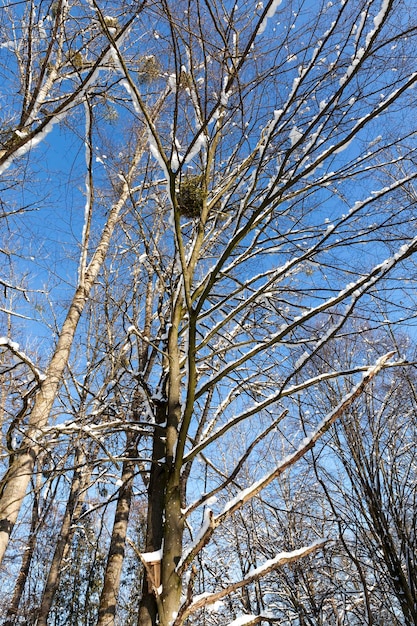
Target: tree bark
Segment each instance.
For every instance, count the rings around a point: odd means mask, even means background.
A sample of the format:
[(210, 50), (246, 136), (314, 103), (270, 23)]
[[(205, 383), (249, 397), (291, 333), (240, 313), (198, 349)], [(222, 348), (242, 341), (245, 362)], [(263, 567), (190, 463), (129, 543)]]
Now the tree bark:
[(39, 450), (38, 440), (47, 424), (69, 357), (78, 323), (95, 281), (105, 259), (112, 235), (122, 209), (130, 193), (129, 181), (135, 170), (143, 151), (143, 145), (139, 142), (127, 176), (125, 178), (119, 200), (113, 205), (92, 258), (77, 287), (61, 330), (56, 348), (52, 357), (43, 382), (37, 394), (29, 419), (28, 429), (20, 447), (16, 452), (7, 471), (0, 484), (0, 564), (3, 558), (12, 531), (17, 519), (34, 467)]
[(136, 447), (132, 436), (128, 435), (126, 454), (127, 457), (123, 463), (122, 478), (122, 485), (119, 491), (107, 563), (105, 572), (103, 589), (100, 600), (99, 611), (97, 626), (114, 626), (118, 593), (119, 591), (121, 574), (124, 558), (129, 515), (130, 511), (133, 491), (133, 482), (136, 464), (135, 457), (137, 456)]
[(44, 589), (38, 615), (37, 626), (47, 626), (47, 621), (60, 580), (60, 575), (63, 563), (68, 553), (73, 532), (71, 529), (75, 519), (77, 519), (81, 511), (83, 500), (80, 494), (88, 481), (91, 471), (86, 472), (84, 451), (78, 448), (76, 452), (74, 472), (69, 496), (53, 558), (50, 567), (47, 580)]
[(35, 489), (32, 511), (31, 524), (30, 532), (26, 547), (24, 552), (20, 569), (14, 589), (12, 598), (8, 609), (4, 626), (13, 626), (17, 623), (18, 619), (19, 606), (23, 593), (33, 557), (37, 539), (37, 527), (39, 520), (39, 512), (38, 508), (39, 504), (39, 490)]
[[(147, 526), (145, 548), (145, 552), (153, 552), (162, 548), (163, 536), (163, 522), (166, 480), (166, 468), (163, 460), (165, 456), (165, 444), (164, 440), (165, 428), (157, 425), (153, 441), (152, 460), (148, 490)], [(152, 581), (145, 569), (142, 590), (142, 596), (139, 608), (138, 626), (155, 626), (158, 612)], [(166, 403), (161, 402), (156, 408), (156, 424), (163, 424), (166, 420)]]

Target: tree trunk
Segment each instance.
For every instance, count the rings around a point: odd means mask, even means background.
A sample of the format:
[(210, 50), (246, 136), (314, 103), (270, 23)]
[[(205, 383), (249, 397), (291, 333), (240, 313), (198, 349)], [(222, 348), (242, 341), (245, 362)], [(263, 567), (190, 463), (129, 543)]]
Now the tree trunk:
[[(163, 524), (166, 478), (166, 468), (163, 460), (165, 456), (165, 443), (164, 438), (165, 428), (157, 425), (153, 442), (152, 463), (148, 488), (148, 501), (147, 526), (145, 548), (145, 552), (153, 552), (161, 548), (163, 540)], [(139, 608), (138, 626), (155, 626), (158, 613), (155, 595), (153, 591), (153, 584), (145, 569), (144, 575), (141, 600)], [(161, 403), (157, 406), (156, 419), (157, 424), (163, 424), (166, 420), (166, 403)]]
[(122, 485), (119, 491), (107, 563), (105, 572), (103, 589), (100, 600), (98, 621), (96, 626), (114, 626), (117, 600), (119, 590), (121, 574), (125, 552), (126, 538), (133, 491), (133, 481), (136, 464), (135, 457), (137, 456), (136, 447), (134, 444), (133, 437), (128, 435), (126, 451), (127, 459), (123, 462), (122, 479)]
[(111, 238), (121, 210), (129, 196), (130, 190), (129, 181), (135, 170), (143, 151), (143, 145), (139, 142), (128, 173), (123, 184), (119, 200), (113, 205), (92, 258), (80, 279), (80, 283), (76, 290), (60, 333), (57, 345), (48, 367), (45, 379), (36, 396), (35, 402), (29, 418), (28, 430), (20, 448), (15, 454), (7, 471), (0, 484), (0, 564), (3, 558), (12, 531), (20, 510), (33, 471), (39, 448), (36, 442), (47, 424), (69, 357), (78, 323), (98, 274), (106, 257)]
[(179, 328), (182, 315), (182, 306), (177, 302), (174, 310), (172, 322), (168, 340), (169, 372), (167, 414), (166, 451), (167, 481), (164, 505), (165, 512), (163, 553), (161, 565), (161, 590), (158, 598), (159, 626), (170, 626), (177, 615), (180, 606), (181, 590), (181, 579), (177, 573), (176, 569), (182, 555), (182, 545), (184, 524), (181, 509), (181, 497), (180, 480), (182, 464), (176, 458), (180, 451), (178, 436), (179, 427), (182, 415), (181, 396), (181, 382), (179, 336)]
[(12, 598), (8, 609), (4, 626), (14, 626), (18, 621), (18, 615), (20, 602), (22, 597), (28, 575), (36, 544), (37, 536), (37, 527), (39, 520), (39, 513), (38, 509), (39, 501), (39, 490), (36, 488), (34, 495), (34, 499), (32, 511), (30, 532), (26, 547), (23, 555), (20, 569), (14, 589)]
[(87, 483), (91, 473), (91, 469), (86, 471), (84, 451), (78, 448), (76, 452), (74, 472), (69, 496), (53, 558), (50, 567), (47, 580), (44, 589), (38, 615), (37, 626), (47, 626), (47, 621), (56, 592), (59, 586), (62, 565), (68, 553), (73, 532), (71, 529), (75, 519), (79, 518), (83, 501), (80, 494)]
[(39, 450), (39, 445), (35, 443), (42, 436), (42, 432), (47, 424), (64, 371), (67, 365), (74, 336), (82, 311), (87, 300), (87, 293), (83, 287), (79, 287), (72, 302), (67, 316), (64, 322), (58, 342), (44, 381), (37, 395), (29, 420), (28, 430), (20, 448), (15, 454), (7, 471), (1, 482), (0, 497), (0, 563), (4, 555), (12, 531), (20, 510), (30, 479), (32, 475)]
[(181, 596), (181, 579), (178, 575), (176, 569), (182, 554), (183, 524), (183, 517), (181, 512), (180, 491), (179, 482), (171, 476), (167, 486), (166, 497), (164, 544), (163, 558), (161, 566), (161, 578), (162, 588), (159, 621), (160, 626), (170, 626), (177, 615), (179, 609)]

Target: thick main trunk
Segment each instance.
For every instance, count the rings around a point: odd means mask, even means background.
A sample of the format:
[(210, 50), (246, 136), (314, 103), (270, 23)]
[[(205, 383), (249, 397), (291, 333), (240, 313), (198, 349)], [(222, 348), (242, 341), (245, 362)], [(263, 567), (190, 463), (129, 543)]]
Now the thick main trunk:
[(164, 545), (163, 558), (161, 566), (161, 576), (162, 592), (160, 598), (160, 609), (159, 622), (160, 626), (170, 626), (177, 615), (179, 610), (181, 597), (181, 579), (178, 575), (176, 569), (182, 554), (183, 524), (183, 517), (181, 512), (180, 489), (178, 482), (173, 476), (168, 482), (166, 494), (166, 502), (164, 536)]
[[(166, 468), (163, 460), (165, 456), (165, 444), (164, 437), (165, 429), (157, 425), (154, 437), (152, 455), (152, 462), (148, 487), (148, 499), (147, 526), (145, 546), (145, 552), (153, 552), (161, 548), (163, 540), (163, 526), (166, 480)], [(139, 607), (138, 626), (156, 626), (158, 612), (152, 583), (145, 569), (142, 590), (142, 596)], [(156, 422), (162, 424), (166, 421), (165, 406), (162, 402), (157, 409)]]
[(134, 457), (136, 457), (136, 450), (132, 441), (132, 446), (128, 444), (127, 453), (127, 459), (123, 462), (122, 479), (122, 485), (119, 491), (107, 563), (105, 572), (103, 588), (100, 600), (98, 621), (96, 626), (113, 626), (115, 622), (117, 599), (119, 591), (121, 574), (124, 558), (129, 515), (131, 506), (133, 487), (133, 481), (136, 464)]
[[(168, 483), (165, 489), (166, 478), (165, 473), (160, 466), (156, 466), (156, 470), (151, 475), (152, 481), (155, 491), (151, 490), (150, 482), (150, 505), (151, 513), (149, 517), (154, 526), (148, 528), (155, 542), (148, 541), (146, 551), (151, 552), (157, 550), (163, 545), (163, 556), (160, 566), (160, 589), (156, 590), (154, 586), (154, 581), (145, 571), (142, 597), (139, 612), (138, 626), (170, 626), (179, 609), (181, 596), (181, 579), (175, 571), (182, 554), (183, 518), (181, 513), (180, 490), (179, 484), (172, 477), (168, 477)], [(156, 593), (160, 594), (156, 600)]]
[(179, 328), (182, 315), (182, 307), (177, 302), (168, 339), (169, 373), (167, 412), (166, 453), (167, 477), (164, 505), (165, 512), (163, 553), (161, 567), (161, 588), (158, 600), (159, 626), (170, 626), (177, 615), (180, 606), (181, 590), (181, 580), (177, 573), (176, 569), (182, 554), (183, 526), (183, 517), (181, 511), (180, 484), (180, 463), (176, 463), (176, 457), (180, 452), (178, 434), (182, 416), (180, 352), (179, 347)]
[(146, 552), (162, 549), (162, 561), (156, 565), (160, 570), (160, 585), (156, 585), (149, 571), (145, 571), (143, 594), (140, 606), (138, 626), (170, 626), (178, 613), (181, 595), (181, 580), (176, 571), (182, 552), (183, 526), (183, 517), (181, 511), (180, 484), (180, 464), (176, 465), (175, 461), (178, 438), (178, 431), (181, 418), (181, 377), (179, 341), (179, 327), (183, 312), (183, 305), (178, 301), (174, 308), (167, 343), (165, 368), (168, 373), (166, 390), (167, 400), (158, 404), (156, 414), (156, 426), (154, 434), (152, 464), (148, 496), (148, 519)]

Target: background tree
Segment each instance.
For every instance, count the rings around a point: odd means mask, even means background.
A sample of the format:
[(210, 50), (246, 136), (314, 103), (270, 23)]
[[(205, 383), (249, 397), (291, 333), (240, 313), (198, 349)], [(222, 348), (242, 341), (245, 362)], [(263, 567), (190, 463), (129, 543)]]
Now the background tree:
[[(371, 385), (358, 403), (353, 406), (335, 428), (331, 444), (335, 458), (330, 465), (325, 459), (322, 467), (316, 467), (316, 472), (337, 517), (342, 539), (348, 555), (362, 563), (362, 575), (365, 581), (365, 591), (373, 604), (369, 622), (378, 624), (383, 607), (388, 619), (394, 623), (414, 624), (415, 591), (414, 574), (416, 553), (414, 520), (415, 446), (415, 397), (414, 367), (403, 370), (386, 372), (376, 385)], [(344, 392), (330, 383), (323, 395), (326, 402), (337, 402), (337, 396)], [(364, 349), (369, 352), (375, 349), (376, 339), (369, 332), (364, 334)], [(410, 350), (406, 336), (396, 343), (399, 351), (405, 353)], [(384, 342), (384, 336), (378, 335), (379, 344)], [(349, 349), (344, 359), (348, 360)], [(318, 466), (323, 464), (316, 460)]]

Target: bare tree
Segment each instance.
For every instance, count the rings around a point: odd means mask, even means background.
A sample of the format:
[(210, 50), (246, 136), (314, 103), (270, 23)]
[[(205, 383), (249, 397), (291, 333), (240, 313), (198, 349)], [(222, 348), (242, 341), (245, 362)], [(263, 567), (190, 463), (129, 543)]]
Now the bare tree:
[[(21, 446), (12, 453), (2, 483), (0, 501), (2, 552), (16, 523), (39, 450), (51, 439), (56, 442), (78, 427), (75, 412), (57, 410), (64, 397), (70, 398), (77, 384), (64, 379), (74, 365), (74, 346), (86, 335), (81, 318), (87, 302), (113, 315), (103, 331), (104, 368), (113, 362), (113, 382), (102, 387), (99, 375), (87, 384), (92, 410), (80, 431), (86, 439), (96, 438), (105, 454), (104, 464), (113, 471), (123, 457), (129, 431), (140, 432), (142, 443), (135, 459), (147, 490), (147, 527), (144, 545), (137, 548), (145, 571), (138, 621), (141, 626), (181, 626), (203, 609), (259, 581), (278, 568), (321, 550), (327, 537), (282, 551), (225, 585), (206, 581), (210, 593), (195, 596), (196, 560), (203, 560), (213, 537), (279, 477), (303, 458), (357, 399), (394, 354), (389, 351), (365, 362), (359, 352), (349, 368), (310, 369), (320, 355), (337, 349), (352, 314), (360, 304), (376, 318), (380, 313), (371, 307), (378, 290), (398, 322), (405, 305), (394, 293), (410, 271), (417, 244), (412, 229), (416, 219), (403, 193), (414, 181), (414, 119), (403, 113), (414, 106), (415, 17), (401, 0), (309, 4), (272, 0), (256, 3), (158, 2), (137, 7), (110, 2), (105, 11), (93, 0), (85, 4), (60, 2), (46, 11), (28, 3), (23, 24), (28, 37), (6, 42), (21, 91), (12, 132), (5, 140), (1, 160), (4, 173), (27, 164), (64, 119), (87, 159), (73, 168), (84, 179), (85, 219), (74, 249), (79, 253), (77, 286), (64, 290), (69, 306), (60, 308), (62, 317), (35, 396), (24, 415)], [(323, 380), (346, 381), (344, 396), (326, 413), (316, 414), (305, 433), (294, 409), (301, 392), (313, 398)], [(255, 464), (280, 430), (284, 434), (282, 455)], [(242, 606), (247, 625), (269, 620), (262, 607)], [(227, 451), (240, 436), (244, 444), (236, 460)], [(113, 608), (119, 585), (117, 575), (110, 593)], [(16, 24), (17, 15), (10, 6), (5, 19)], [(14, 351), (8, 339), (3, 349)]]
[[(320, 481), (338, 520), (342, 540), (349, 558), (362, 564), (365, 597), (376, 598), (372, 603), (373, 609), (369, 611), (368, 622), (377, 624), (383, 609), (388, 613), (394, 607), (393, 614), (388, 618), (394, 623), (416, 624), (415, 611), (415, 513), (416, 509), (415, 492), (415, 394), (414, 368), (394, 372), (386, 372), (377, 384), (371, 385), (359, 401), (352, 406), (336, 427), (332, 439), (335, 456), (333, 466), (318, 468), (319, 463), (316, 459), (316, 470), (321, 477)], [(369, 351), (384, 341), (383, 336), (367, 332), (365, 336)], [(343, 393), (342, 389), (330, 384), (325, 395), (334, 404)], [(410, 352), (404, 336), (395, 346), (404, 353)]]

